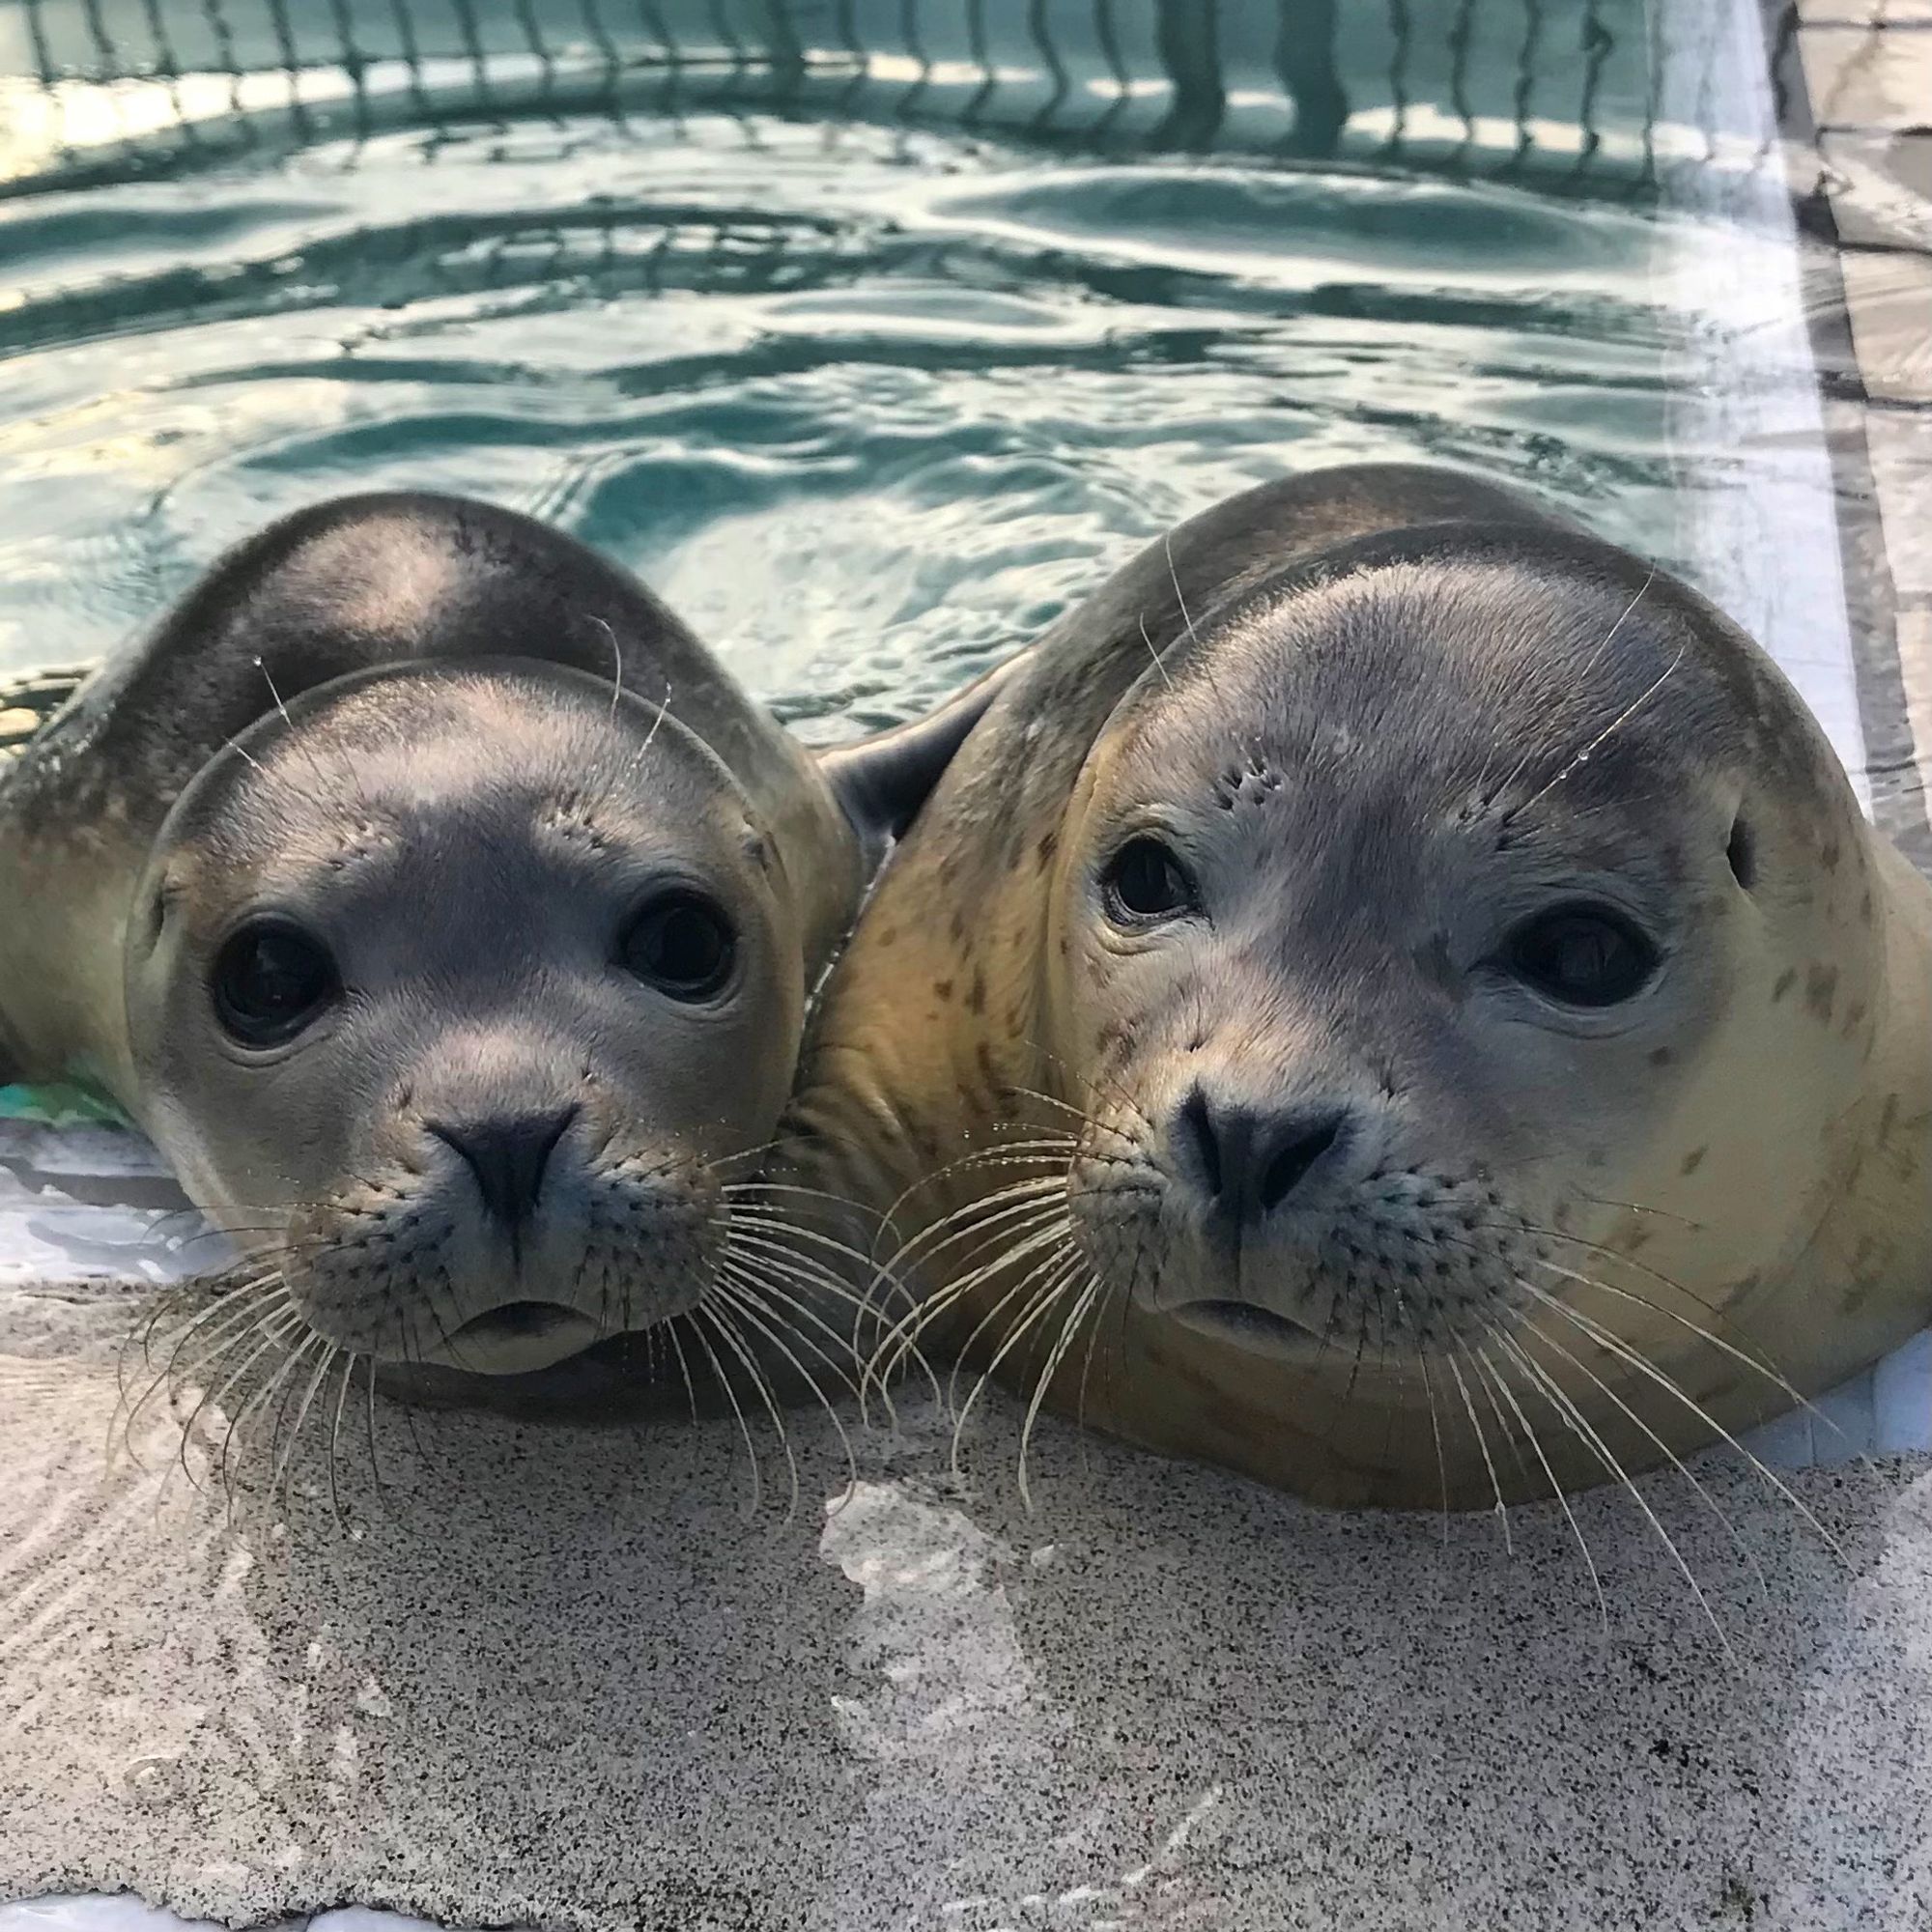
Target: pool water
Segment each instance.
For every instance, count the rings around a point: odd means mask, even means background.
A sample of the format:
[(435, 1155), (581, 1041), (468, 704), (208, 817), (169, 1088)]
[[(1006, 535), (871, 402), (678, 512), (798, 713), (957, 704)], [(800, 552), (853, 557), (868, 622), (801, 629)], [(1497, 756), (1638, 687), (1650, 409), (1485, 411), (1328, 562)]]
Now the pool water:
[[(270, 141), (65, 157), (0, 207), (0, 671), (94, 659), (157, 612), (223, 545), (298, 502), (385, 484), (471, 492), (556, 521), (640, 570), (763, 696), (819, 738), (905, 716), (1026, 639), (1152, 534), (1232, 491), (1297, 466), (1360, 457), (1435, 457), (1534, 487), (1622, 542), (1696, 571), (1684, 495), (1735, 482), (1735, 459), (1670, 444), (1673, 398), (1699, 380), (1681, 262), (1740, 244), (1667, 203), (1634, 130), (1592, 192), (1544, 193), (1503, 149), (1465, 175), (1249, 155), (1058, 154), (992, 132), (743, 110), (647, 115), (550, 111), (535, 98), (522, 111), (369, 128), (340, 102)], [(1635, 9), (1590, 9), (1622, 68), (1645, 45)]]

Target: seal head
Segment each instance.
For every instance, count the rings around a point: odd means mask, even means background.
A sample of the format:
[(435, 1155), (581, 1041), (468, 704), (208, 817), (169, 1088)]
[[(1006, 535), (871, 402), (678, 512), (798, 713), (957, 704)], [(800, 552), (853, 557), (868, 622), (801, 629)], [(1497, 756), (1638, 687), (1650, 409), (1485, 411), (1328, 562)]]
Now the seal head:
[(802, 752), (642, 586), (573, 541), (507, 512), (441, 497), (350, 498), (289, 518), (225, 559), (141, 649), (74, 700), (0, 782), (0, 871), (48, 917), (0, 944), (0, 1008), (25, 1071), (81, 1068), (102, 1081), (156, 1139), (193, 1199), (250, 1252), (249, 1277), (319, 1356), (516, 1376), (701, 1307), (725, 1266), (756, 1282), (755, 1247), (780, 1240), (747, 1184), (788, 1095), (808, 1005), (890, 834), (910, 816), (980, 700), (818, 760)]
[[(1177, 533), (1123, 601), (1116, 584), (1040, 651), (1081, 663), (1091, 690), (1028, 748), (1032, 908), (1009, 891), (933, 978), (970, 988), (963, 1106), (934, 1106), (938, 1079), (893, 1058), (932, 1184), (903, 1174), (914, 1237), (977, 1191), (1023, 1264), (926, 1271), (933, 1334), (992, 1356), (1029, 1316), (1035, 1330), (1004, 1358), (1016, 1375), (1062, 1379), (1057, 1399), (1145, 1441), (1219, 1459), (1328, 1500), (1475, 1504), (1618, 1476), (1743, 1427), (1874, 1359), (1932, 1313), (1932, 1233), (1925, 1210), (1932, 1090), (1932, 893), (1864, 825), (1829, 745), (1777, 670), (1723, 615), (1661, 570), (1474, 484), (1461, 516), (1437, 511), (1454, 483), (1435, 472), (1345, 471), (1261, 493)], [(1015, 750), (1043, 701), (1017, 689), (971, 740), (925, 825), (955, 828), (977, 780), (1013, 796)], [(858, 967), (880, 926), (930, 930), (902, 901), (943, 863), (917, 834), (867, 917), (839, 977)], [(880, 1051), (877, 1030), (835, 988), (826, 1033)], [(942, 860), (970, 896), (982, 885), (957, 838)], [(952, 1180), (944, 1169), (977, 1144), (988, 1153)], [(856, 1076), (824, 1059), (825, 1098)]]

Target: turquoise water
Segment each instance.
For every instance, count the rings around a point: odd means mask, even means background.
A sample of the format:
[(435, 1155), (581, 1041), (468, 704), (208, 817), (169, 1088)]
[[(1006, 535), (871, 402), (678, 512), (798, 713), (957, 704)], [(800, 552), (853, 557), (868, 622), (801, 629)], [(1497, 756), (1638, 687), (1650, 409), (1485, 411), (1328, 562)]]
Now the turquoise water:
[(0, 671), (96, 658), (158, 611), (223, 545), (281, 511), (333, 492), (397, 484), (474, 493), (556, 520), (639, 569), (763, 695), (821, 738), (905, 715), (1034, 632), (1151, 534), (1238, 487), (1317, 460), (1430, 455), (1533, 484), (1622, 540), (1679, 561), (1684, 467), (1665, 444), (1686, 328), (1663, 270), (1709, 242), (1637, 195), (1555, 198), (1516, 183), (1274, 157), (1078, 155), (964, 131), (739, 113), (645, 116), (588, 111), (356, 133), (322, 128), (185, 167), (124, 167), (73, 185), (50, 175), (0, 207)]

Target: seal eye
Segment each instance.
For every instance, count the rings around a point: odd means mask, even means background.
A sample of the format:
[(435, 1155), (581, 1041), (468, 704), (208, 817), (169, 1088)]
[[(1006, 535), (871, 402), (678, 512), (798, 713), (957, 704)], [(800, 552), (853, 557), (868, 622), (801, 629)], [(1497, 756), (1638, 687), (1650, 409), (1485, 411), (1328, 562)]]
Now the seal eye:
[(1648, 982), (1656, 969), (1659, 954), (1650, 940), (1617, 911), (1599, 905), (1578, 903), (1538, 916), (1518, 929), (1507, 943), (1503, 961), (1510, 972), (1547, 997), (1576, 1008), (1605, 1008), (1631, 999)]
[(1117, 925), (1136, 926), (1182, 917), (1198, 910), (1198, 898), (1192, 880), (1177, 855), (1162, 840), (1143, 835), (1129, 840), (1114, 857), (1103, 875), (1102, 890), (1108, 915)]
[(210, 988), (217, 1019), (229, 1036), (243, 1045), (263, 1048), (282, 1044), (298, 1035), (330, 1001), (340, 987), (335, 964), (325, 945), (298, 927), (281, 920), (261, 920), (241, 926), (223, 945), (215, 961)]
[(676, 1000), (695, 1003), (718, 993), (729, 976), (735, 958), (736, 939), (724, 914), (708, 900), (690, 891), (673, 891), (651, 901), (632, 920), (620, 943), (620, 959), (627, 971)]

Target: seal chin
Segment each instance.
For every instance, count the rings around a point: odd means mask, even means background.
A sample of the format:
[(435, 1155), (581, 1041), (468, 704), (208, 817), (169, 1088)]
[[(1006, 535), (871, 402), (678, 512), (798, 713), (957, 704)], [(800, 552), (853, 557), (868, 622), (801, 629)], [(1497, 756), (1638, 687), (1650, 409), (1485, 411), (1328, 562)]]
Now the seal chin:
[(423, 1351), (426, 1360), (437, 1365), (490, 1376), (519, 1375), (548, 1368), (586, 1349), (601, 1338), (598, 1324), (582, 1311), (553, 1302), (520, 1299), (503, 1304), (474, 1318)]
[(1313, 1329), (1249, 1300), (1208, 1299), (1180, 1305), (1166, 1311), (1184, 1327), (1251, 1353), (1278, 1360), (1305, 1360), (1323, 1345), (1323, 1338)]

